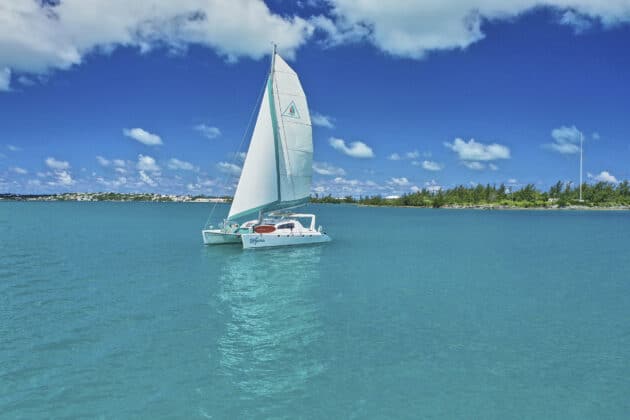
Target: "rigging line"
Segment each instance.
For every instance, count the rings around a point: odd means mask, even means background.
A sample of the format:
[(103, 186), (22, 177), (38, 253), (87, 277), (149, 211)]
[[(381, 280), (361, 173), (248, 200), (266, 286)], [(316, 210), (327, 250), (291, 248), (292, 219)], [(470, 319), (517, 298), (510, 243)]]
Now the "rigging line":
[[(266, 76), (254, 107), (250, 115), (248, 123), (237, 150), (232, 158), (231, 165), (234, 165), (237, 160), (242, 147), (247, 137), (251, 127), (253, 121), (254, 115), (258, 109), (261, 102), (261, 99), (266, 87), (267, 81), (269, 76)], [(207, 228), (210, 221), (218, 203), (219, 202), (215, 202), (208, 217), (204, 226), (204, 228)], [(225, 187), (230, 177), (234, 177), (234, 174), (226, 173), (223, 178), (221, 184)]]

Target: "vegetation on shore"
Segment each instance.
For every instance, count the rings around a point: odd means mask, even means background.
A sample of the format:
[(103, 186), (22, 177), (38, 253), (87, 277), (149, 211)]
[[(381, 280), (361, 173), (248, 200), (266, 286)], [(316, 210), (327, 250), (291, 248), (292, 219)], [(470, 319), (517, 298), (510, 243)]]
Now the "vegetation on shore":
[(583, 202), (579, 202), (579, 186), (559, 181), (547, 191), (539, 191), (533, 184), (529, 184), (517, 190), (511, 190), (503, 184), (499, 185), (479, 185), (467, 187), (462, 185), (446, 190), (431, 191), (427, 189), (392, 198), (385, 198), (379, 195), (371, 196), (335, 198), (329, 195), (320, 197), (315, 195), (310, 201), (316, 203), (348, 203), (365, 205), (431, 207), (435, 208), (446, 207), (532, 208), (562, 208), (576, 205), (590, 207), (630, 207), (630, 183), (626, 180), (616, 185), (602, 182), (591, 185), (584, 183), (582, 187)]

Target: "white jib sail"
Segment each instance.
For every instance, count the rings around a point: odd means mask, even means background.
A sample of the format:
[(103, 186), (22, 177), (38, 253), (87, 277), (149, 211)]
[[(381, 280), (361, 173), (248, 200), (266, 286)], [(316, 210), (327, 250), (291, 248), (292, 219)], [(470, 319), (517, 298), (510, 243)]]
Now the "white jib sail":
[(242, 216), (262, 210), (267, 205), (277, 200), (278, 194), (277, 170), (274, 134), (269, 97), (266, 90), (263, 97), (253, 133), (240, 178), (228, 216), (229, 219)]
[(306, 203), (310, 196), (313, 151), (311, 122), (305, 95), (297, 75), (280, 56), (276, 54), (272, 71), (263, 98), (241, 175), (227, 219), (233, 219), (256, 213), (292, 207)]

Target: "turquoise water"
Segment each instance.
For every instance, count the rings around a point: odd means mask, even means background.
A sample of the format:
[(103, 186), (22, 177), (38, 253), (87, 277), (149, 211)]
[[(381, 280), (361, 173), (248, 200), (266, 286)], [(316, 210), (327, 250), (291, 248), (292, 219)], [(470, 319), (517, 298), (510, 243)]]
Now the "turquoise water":
[(203, 204), (110, 203), (0, 203), (0, 418), (406, 418), (626, 418), (630, 412), (630, 212), (575, 212), (446, 210), (310, 206), (333, 239), (332, 243), (310, 247), (244, 251), (235, 246), (203, 247), (199, 230), (210, 209)]

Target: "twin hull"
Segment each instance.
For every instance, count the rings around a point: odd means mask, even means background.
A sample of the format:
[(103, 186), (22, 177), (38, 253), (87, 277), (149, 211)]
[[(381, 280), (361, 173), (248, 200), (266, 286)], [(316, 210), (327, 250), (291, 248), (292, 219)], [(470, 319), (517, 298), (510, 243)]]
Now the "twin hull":
[(324, 233), (316, 232), (311, 233), (297, 234), (282, 234), (266, 233), (268, 234), (252, 233), (242, 234), (241, 238), (244, 249), (270, 247), (313, 244), (331, 241), (329, 236)]
[(325, 242), (329, 242), (332, 239), (324, 233), (316, 232), (288, 234), (266, 233), (227, 234), (218, 229), (214, 230), (203, 230), (203, 236), (204, 244), (211, 245), (242, 243), (244, 249), (284, 246), (301, 245), (313, 244)]

